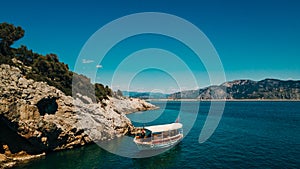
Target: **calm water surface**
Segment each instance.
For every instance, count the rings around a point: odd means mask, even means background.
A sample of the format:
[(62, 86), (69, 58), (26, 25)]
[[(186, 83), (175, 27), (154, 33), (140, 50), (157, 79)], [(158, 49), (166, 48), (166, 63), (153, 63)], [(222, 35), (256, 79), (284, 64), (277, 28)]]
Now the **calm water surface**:
[[(210, 138), (206, 142), (199, 144), (198, 139), (210, 106), (210, 102), (201, 102), (200, 109), (195, 111), (198, 104), (197, 102), (186, 102), (182, 104), (179, 102), (168, 102), (166, 105), (162, 102), (152, 102), (161, 107), (165, 107), (165, 110), (157, 110), (145, 112), (140, 112), (128, 115), (135, 125), (140, 126), (154, 124), (160, 124), (174, 122), (179, 114), (183, 124), (191, 127), (191, 130), (185, 129), (185, 137), (181, 143), (164, 153), (153, 157), (145, 158), (129, 158), (116, 155), (109, 152), (95, 145), (91, 145), (76, 149), (52, 153), (41, 159), (35, 160), (16, 168), (50, 169), (55, 168), (75, 169), (84, 168), (177, 168), (181, 167), (188, 168), (300, 168), (300, 102), (226, 102), (224, 113), (218, 127)], [(121, 138), (111, 143), (119, 142), (132, 145), (132, 142), (128, 143), (126, 139)], [(182, 105), (184, 110), (180, 112)]]

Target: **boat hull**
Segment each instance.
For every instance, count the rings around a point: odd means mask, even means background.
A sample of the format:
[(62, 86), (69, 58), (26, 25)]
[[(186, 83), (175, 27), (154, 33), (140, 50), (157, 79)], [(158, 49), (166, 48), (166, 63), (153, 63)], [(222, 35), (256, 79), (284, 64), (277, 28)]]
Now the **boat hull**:
[(166, 140), (167, 139), (163, 140), (156, 140), (148, 142), (142, 142), (136, 140), (138, 139), (134, 139), (134, 141), (136, 144), (139, 150), (153, 150), (167, 148), (172, 146), (175, 145), (182, 140), (183, 136), (182, 134), (179, 135), (175, 137), (177, 138), (170, 138)]

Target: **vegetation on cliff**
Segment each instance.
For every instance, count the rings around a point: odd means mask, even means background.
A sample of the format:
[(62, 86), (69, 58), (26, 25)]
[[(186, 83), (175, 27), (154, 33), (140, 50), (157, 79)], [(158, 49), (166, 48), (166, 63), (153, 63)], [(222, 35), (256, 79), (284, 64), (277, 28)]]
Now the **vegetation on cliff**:
[[(72, 96), (72, 84), (74, 93), (81, 93), (90, 97), (94, 102), (102, 100), (107, 98), (107, 96), (112, 96), (113, 92), (108, 86), (104, 86), (96, 83), (95, 85), (91, 84), (90, 79), (82, 75), (79, 75), (69, 70), (68, 65), (60, 62), (56, 54), (48, 54), (45, 56), (34, 52), (23, 45), (18, 48), (13, 48), (12, 46), (14, 42), (20, 39), (24, 36), (25, 32), (21, 27), (15, 27), (14, 25), (6, 23), (0, 23), (0, 63), (3, 64), (3, 63), (19, 67), (26, 76), (26, 78), (32, 79), (36, 81), (42, 81), (47, 82), (50, 86), (54, 86), (62, 91), (67, 95)], [(24, 67), (18, 65), (18, 62), (13, 62), (12, 59), (14, 58), (18, 60), (26, 66)], [(26, 69), (27, 66), (30, 69)]]
[[(68, 65), (60, 62), (55, 54), (49, 54), (45, 56), (35, 53), (23, 46), (19, 48), (11, 48), (13, 43), (24, 36), (24, 29), (3, 22), (0, 26), (0, 169), (15, 166), (17, 163), (42, 156), (49, 152), (73, 148), (85, 145), (97, 141), (106, 141), (130, 133), (134, 128), (131, 122), (124, 114), (128, 113), (156, 108), (143, 100), (137, 99), (125, 98), (120, 95), (120, 91), (114, 94), (110, 88), (101, 84), (92, 84), (89, 79), (85, 76), (69, 71)], [(75, 98), (70, 95), (75, 93)]]

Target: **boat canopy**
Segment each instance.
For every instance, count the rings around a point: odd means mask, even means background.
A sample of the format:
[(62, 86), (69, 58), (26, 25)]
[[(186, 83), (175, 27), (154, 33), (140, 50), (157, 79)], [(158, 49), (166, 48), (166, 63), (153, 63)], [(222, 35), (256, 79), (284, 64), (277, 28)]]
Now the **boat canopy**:
[(172, 123), (170, 124), (160, 125), (148, 126), (144, 128), (148, 130), (149, 130), (154, 133), (167, 131), (172, 130), (177, 130), (182, 128), (182, 124), (180, 123)]

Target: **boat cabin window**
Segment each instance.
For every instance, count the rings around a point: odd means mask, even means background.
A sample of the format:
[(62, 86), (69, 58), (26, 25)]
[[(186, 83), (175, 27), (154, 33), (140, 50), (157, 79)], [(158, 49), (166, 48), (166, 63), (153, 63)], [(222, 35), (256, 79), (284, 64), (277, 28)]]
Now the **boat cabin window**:
[(170, 132), (170, 136), (174, 136), (178, 134), (178, 130), (171, 130)]
[(152, 139), (154, 140), (163, 138), (162, 137), (162, 133), (161, 132), (157, 132), (152, 134)]
[(169, 131), (164, 131), (163, 134), (164, 137), (169, 137)]

